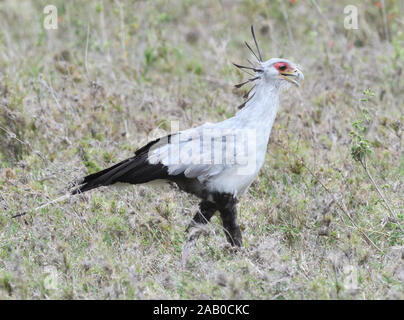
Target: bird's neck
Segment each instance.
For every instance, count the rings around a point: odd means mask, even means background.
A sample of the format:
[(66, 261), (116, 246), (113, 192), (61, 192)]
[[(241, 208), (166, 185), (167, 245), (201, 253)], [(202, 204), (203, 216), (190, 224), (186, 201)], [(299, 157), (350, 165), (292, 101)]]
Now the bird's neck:
[(255, 128), (260, 131), (259, 134), (263, 134), (268, 138), (277, 114), (279, 102), (279, 88), (266, 83), (258, 83), (254, 89), (252, 98), (246, 103), (245, 107), (236, 113), (235, 117), (242, 121), (245, 126), (251, 128)]

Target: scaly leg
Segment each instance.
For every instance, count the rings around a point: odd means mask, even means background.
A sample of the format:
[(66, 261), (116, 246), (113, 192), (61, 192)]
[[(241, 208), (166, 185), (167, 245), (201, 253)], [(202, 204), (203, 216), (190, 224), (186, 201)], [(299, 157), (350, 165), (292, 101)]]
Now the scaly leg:
[(223, 223), (223, 226), (225, 230), (226, 237), (229, 242), (232, 246), (236, 246), (241, 247), (242, 243), (242, 236), (240, 227), (237, 222), (237, 208), (236, 210), (237, 199), (231, 196), (221, 197), (221, 201), (219, 209), (221, 218)]

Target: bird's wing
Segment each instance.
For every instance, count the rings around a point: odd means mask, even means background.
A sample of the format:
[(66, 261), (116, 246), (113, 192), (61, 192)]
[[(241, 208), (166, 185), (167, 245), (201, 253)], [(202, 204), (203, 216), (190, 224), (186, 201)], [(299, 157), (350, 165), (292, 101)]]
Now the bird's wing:
[(234, 129), (218, 127), (217, 125), (205, 124), (205, 125), (195, 128), (179, 132), (179, 133), (162, 138), (156, 143), (150, 146), (147, 157), (148, 162), (152, 164), (161, 164), (167, 167), (169, 176), (173, 176), (181, 174), (188, 178), (197, 178), (202, 182), (210, 177), (217, 175), (227, 168), (238, 164), (239, 156), (245, 151), (244, 146), (244, 141)]

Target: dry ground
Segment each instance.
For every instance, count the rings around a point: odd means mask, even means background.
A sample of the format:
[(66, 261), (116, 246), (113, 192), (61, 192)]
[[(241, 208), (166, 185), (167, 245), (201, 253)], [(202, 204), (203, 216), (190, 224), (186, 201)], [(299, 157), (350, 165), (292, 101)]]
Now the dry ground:
[[(404, 236), (402, 231), (404, 210), (404, 166), (403, 143), (404, 107), (404, 1), (386, 1), (385, 11), (377, 1), (228, 1), (123, 1), (22, 1), (4, 0), (0, 5), (0, 299), (91, 299), (138, 299), (142, 298), (195, 299), (241, 298), (248, 299), (404, 299)], [(242, 41), (251, 41), (249, 27), (253, 22), (265, 58), (286, 57), (301, 65), (306, 78), (302, 88), (285, 92), (269, 144), (266, 162), (258, 178), (240, 204), (240, 222), (244, 231), (244, 248), (235, 254), (228, 247), (217, 216), (208, 227), (208, 235), (200, 239), (185, 270), (181, 267), (181, 250), (185, 237), (184, 230), (197, 208), (198, 200), (167, 187), (132, 186), (121, 190), (114, 188), (96, 190), (16, 219), (9, 217), (63, 195), (70, 180), (127, 158), (150, 138), (166, 133), (170, 120), (178, 120), (181, 128), (222, 120), (234, 114), (243, 98), (232, 85), (247, 77), (233, 68), (231, 62), (242, 62), (251, 56)], [(51, 2), (58, 7), (58, 30), (43, 29), (43, 7)], [(359, 30), (344, 30), (344, 6), (355, 4), (359, 11)], [(371, 151), (364, 156), (373, 183), (360, 163), (351, 156), (351, 143)], [(361, 135), (355, 141), (350, 133), (353, 129)], [(362, 94), (369, 87), (374, 94)]]

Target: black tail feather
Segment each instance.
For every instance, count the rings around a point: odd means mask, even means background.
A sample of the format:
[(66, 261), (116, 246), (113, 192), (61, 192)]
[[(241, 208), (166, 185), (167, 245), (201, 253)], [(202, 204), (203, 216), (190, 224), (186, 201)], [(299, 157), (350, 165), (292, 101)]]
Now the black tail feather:
[(134, 158), (130, 158), (118, 163), (111, 167), (87, 176), (81, 181), (79, 186), (72, 190), (72, 194), (82, 193), (101, 186), (108, 185), (107, 182), (112, 176), (116, 172), (128, 166), (132, 159)]
[(148, 151), (152, 145), (159, 141), (159, 138), (137, 151), (135, 156), (118, 163), (109, 168), (103, 170), (87, 176), (70, 192), (73, 194), (83, 193), (101, 186), (107, 186), (119, 182), (134, 184), (139, 184), (158, 179), (166, 179), (169, 177), (167, 167), (161, 164), (150, 164), (147, 159), (148, 155)]

